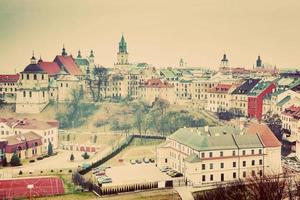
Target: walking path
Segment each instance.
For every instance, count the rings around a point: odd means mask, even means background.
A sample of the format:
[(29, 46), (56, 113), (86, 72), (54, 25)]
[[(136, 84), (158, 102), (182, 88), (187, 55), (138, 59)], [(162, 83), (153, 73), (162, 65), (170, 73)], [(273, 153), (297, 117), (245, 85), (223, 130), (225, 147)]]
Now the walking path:
[(192, 187), (188, 186), (183, 186), (185, 187), (176, 187), (174, 188), (178, 193), (180, 196), (182, 200), (194, 200), (192, 193)]

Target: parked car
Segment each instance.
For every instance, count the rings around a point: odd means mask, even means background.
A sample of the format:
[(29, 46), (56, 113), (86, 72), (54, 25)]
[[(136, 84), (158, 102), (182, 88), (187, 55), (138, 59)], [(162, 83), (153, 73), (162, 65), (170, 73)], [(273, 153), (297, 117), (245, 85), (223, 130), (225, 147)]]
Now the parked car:
[(171, 176), (172, 175), (177, 173), (177, 171), (173, 170), (169, 170), (167, 173), (167, 175)]
[(136, 164), (136, 160), (130, 160), (131, 165), (132, 164)]
[(148, 160), (152, 163), (154, 163), (156, 161), (152, 158), (151, 158)]
[(169, 172), (167, 171), (171, 170), (171, 168), (167, 166), (163, 167), (159, 170), (162, 172)]
[(151, 161), (147, 158), (143, 158), (143, 162), (145, 163), (149, 163)]
[(137, 159), (136, 162), (137, 164), (141, 164), (143, 162), (141, 160)]
[(175, 177), (182, 177), (183, 175), (184, 174), (177, 172), (179, 173), (175, 173), (171, 175), (170, 176), (174, 178)]

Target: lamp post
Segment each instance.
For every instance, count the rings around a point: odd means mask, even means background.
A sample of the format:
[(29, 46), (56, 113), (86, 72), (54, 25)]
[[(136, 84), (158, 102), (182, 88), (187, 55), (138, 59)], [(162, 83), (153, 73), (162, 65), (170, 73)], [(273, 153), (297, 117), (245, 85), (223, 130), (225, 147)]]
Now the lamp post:
[(27, 189), (29, 189), (29, 199), (31, 200), (31, 196), (32, 196), (31, 192), (34, 187), (34, 185), (33, 184), (29, 184), (28, 186), (27, 184)]

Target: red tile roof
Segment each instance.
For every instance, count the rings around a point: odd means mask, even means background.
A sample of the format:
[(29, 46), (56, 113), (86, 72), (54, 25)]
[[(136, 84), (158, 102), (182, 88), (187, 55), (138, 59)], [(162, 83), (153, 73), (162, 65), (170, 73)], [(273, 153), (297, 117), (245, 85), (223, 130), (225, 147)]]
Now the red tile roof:
[(209, 91), (208, 89), (208, 92), (215, 93), (227, 93), (233, 85), (231, 84), (218, 84), (218, 85), (213, 88), (212, 87)]
[(173, 87), (173, 85), (167, 82), (166, 81), (162, 82), (163, 81), (157, 78), (155, 78), (147, 80), (145, 84), (144, 83), (144, 87), (153, 88), (169, 88)]
[(253, 122), (249, 123), (247, 127), (246, 128), (246, 133), (249, 134), (258, 134), (265, 148), (266, 147), (280, 147), (281, 145), (281, 144), (269, 127), (265, 124), (251, 123)]
[(14, 74), (8, 75), (2, 74), (4, 75), (0, 75), (0, 83), (16, 83), (19, 79), (19, 74)]
[(55, 57), (54, 62), (55, 62), (61, 67), (63, 66), (68, 73), (72, 75), (82, 75), (82, 71), (80, 69), (76, 64), (74, 60), (71, 56), (65, 56), (59, 55)]
[(287, 115), (297, 119), (300, 119), (300, 106), (297, 106), (293, 105), (289, 107), (285, 109), (286, 110), (282, 112), (283, 115)]
[(55, 75), (59, 73), (60, 72), (60, 68), (58, 64), (55, 62), (45, 62), (41, 61), (43, 62), (38, 62), (38, 64), (42, 70), (48, 73), (48, 75)]

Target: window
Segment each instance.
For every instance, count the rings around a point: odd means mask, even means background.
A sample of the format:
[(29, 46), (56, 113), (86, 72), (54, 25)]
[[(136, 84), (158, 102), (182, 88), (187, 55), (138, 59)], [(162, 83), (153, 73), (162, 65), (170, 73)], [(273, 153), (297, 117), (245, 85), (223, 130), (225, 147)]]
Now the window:
[(205, 153), (203, 151), (201, 154), (202, 159), (203, 158), (205, 157)]
[(213, 157), (213, 152), (209, 152), (209, 156), (210, 158)]
[(259, 153), (261, 156), (262, 152), (262, 149), (259, 149)]
[(66, 87), (68, 87), (68, 83), (66, 83)]
[(252, 160), (252, 166), (256, 165), (255, 164), (255, 160)]
[(233, 172), (233, 177), (235, 180), (236, 176), (236, 172)]
[(34, 74), (34, 80), (37, 80), (37, 76), (38, 75)]
[(224, 163), (221, 163), (220, 166), (223, 170), (224, 167)]
[(251, 154), (254, 155), (254, 150), (251, 150)]
[(223, 157), (223, 151), (220, 152), (220, 157)]
[(235, 150), (232, 151), (232, 156), (235, 156), (236, 154)]
[(44, 80), (44, 75), (42, 73), (42, 80)]
[(243, 171), (243, 176), (245, 179), (246, 175), (246, 171)]
[(246, 167), (246, 161), (243, 161), (243, 167)]
[(259, 160), (259, 165), (262, 165), (263, 163), (262, 159)]
[(31, 79), (30, 78), (29, 74), (27, 74), (27, 80)]
[(202, 164), (202, 170), (205, 170), (205, 164)]
[(45, 92), (43, 90), (42, 94), (44, 98), (45, 96)]
[(236, 162), (233, 162), (233, 167), (236, 167)]
[(167, 163), (167, 158), (165, 158), (165, 163)]
[(242, 152), (242, 155), (246, 155), (246, 151), (244, 149)]
[(213, 181), (213, 174), (211, 174), (210, 177), (210, 181)]
[(225, 174), (221, 173), (221, 181), (224, 181), (224, 175)]
[(213, 163), (210, 163), (210, 169), (213, 169)]
[(26, 97), (26, 91), (23, 91), (23, 97)]
[(205, 182), (205, 175), (202, 175), (202, 182)]
[(33, 92), (29, 91), (29, 97), (32, 97), (32, 93)]
[(254, 176), (255, 176), (255, 172), (256, 171), (252, 170), (251, 175)]
[(259, 170), (259, 175), (262, 176), (263, 174), (262, 170)]

